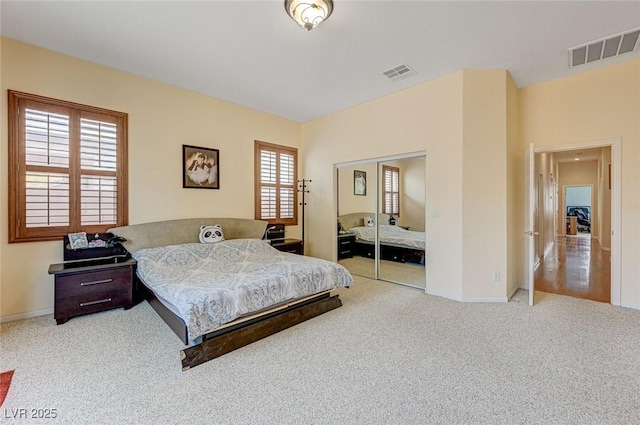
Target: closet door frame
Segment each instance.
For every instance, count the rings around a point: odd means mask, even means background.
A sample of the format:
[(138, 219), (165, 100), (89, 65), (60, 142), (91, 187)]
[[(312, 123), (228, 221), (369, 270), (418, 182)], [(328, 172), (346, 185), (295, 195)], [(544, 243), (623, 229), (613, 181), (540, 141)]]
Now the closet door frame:
[[(334, 166), (336, 181), (335, 187), (336, 207), (335, 216), (338, 217), (340, 205), (339, 180), (339, 170), (345, 168), (352, 168), (361, 165), (368, 165), (375, 164), (375, 174), (373, 180), (367, 177), (368, 186), (373, 181), (375, 186), (375, 213), (376, 217), (375, 236), (375, 251), (374, 274), (373, 279), (387, 281), (393, 283), (420, 289), (426, 291), (426, 281), (424, 288), (401, 282), (380, 278), (380, 249), (378, 223), (379, 221), (379, 212), (381, 200), (380, 185), (381, 174), (379, 171), (383, 163), (394, 161), (424, 157), (425, 159), (425, 193), (426, 191), (426, 151), (394, 155), (389, 156), (337, 163)], [(337, 233), (334, 237), (334, 246), (337, 246)], [(425, 206), (424, 219), (426, 224), (426, 204)], [(337, 262), (337, 253), (335, 259)]]

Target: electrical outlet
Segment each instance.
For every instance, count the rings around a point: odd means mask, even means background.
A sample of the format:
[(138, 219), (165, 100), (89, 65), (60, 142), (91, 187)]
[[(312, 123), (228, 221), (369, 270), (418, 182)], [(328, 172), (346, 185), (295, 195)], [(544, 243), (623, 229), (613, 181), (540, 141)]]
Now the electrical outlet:
[(500, 281), (500, 272), (498, 271), (493, 271), (492, 275), (493, 281)]

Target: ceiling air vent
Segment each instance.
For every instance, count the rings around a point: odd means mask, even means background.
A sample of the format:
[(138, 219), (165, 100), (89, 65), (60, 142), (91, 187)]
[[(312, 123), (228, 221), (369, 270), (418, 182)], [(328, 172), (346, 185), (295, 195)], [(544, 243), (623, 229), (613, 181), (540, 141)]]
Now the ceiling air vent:
[(411, 76), (416, 75), (416, 72), (406, 64), (402, 64), (382, 72), (388, 78), (393, 81), (397, 81)]
[(569, 55), (570, 67), (573, 67), (632, 52), (638, 48), (640, 37), (640, 28), (622, 33), (574, 47), (569, 49)]

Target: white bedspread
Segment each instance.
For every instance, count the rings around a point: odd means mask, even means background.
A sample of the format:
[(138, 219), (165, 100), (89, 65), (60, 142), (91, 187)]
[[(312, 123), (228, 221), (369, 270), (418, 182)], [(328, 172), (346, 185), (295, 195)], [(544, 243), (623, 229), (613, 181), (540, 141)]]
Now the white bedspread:
[[(381, 243), (393, 244), (399, 246), (424, 250), (426, 243), (426, 236), (425, 232), (410, 231), (398, 226), (392, 225), (379, 225), (379, 239)], [(362, 226), (349, 229), (349, 232), (354, 233), (358, 239), (371, 242), (375, 242), (375, 227), (365, 227)]]
[(291, 300), (341, 287), (349, 287), (353, 282), (353, 278), (345, 268), (335, 263), (320, 259), (281, 252), (270, 246), (268, 242), (256, 239), (235, 239), (212, 244), (193, 243), (138, 250), (132, 256), (137, 262), (137, 273), (146, 286), (162, 299), (172, 304), (186, 323), (191, 340), (239, 317)]

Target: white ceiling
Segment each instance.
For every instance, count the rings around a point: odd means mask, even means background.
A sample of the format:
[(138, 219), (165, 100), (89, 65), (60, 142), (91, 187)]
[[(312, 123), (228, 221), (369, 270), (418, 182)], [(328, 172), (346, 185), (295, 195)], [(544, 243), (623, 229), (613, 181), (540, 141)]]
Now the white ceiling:
[[(284, 12), (284, 1), (142, 1), (134, 2), (9, 1), (1, 0), (1, 35), (8, 37), (300, 122), (305, 122), (462, 69), (475, 68), (508, 69), (519, 88), (640, 57), (640, 49), (625, 55), (569, 69), (567, 48), (640, 27), (640, 2), (592, 1), (471, 1), (361, 1), (335, 0), (333, 15), (311, 33), (301, 29)], [(405, 62), (417, 72), (416, 76), (394, 82), (380, 73)]]

